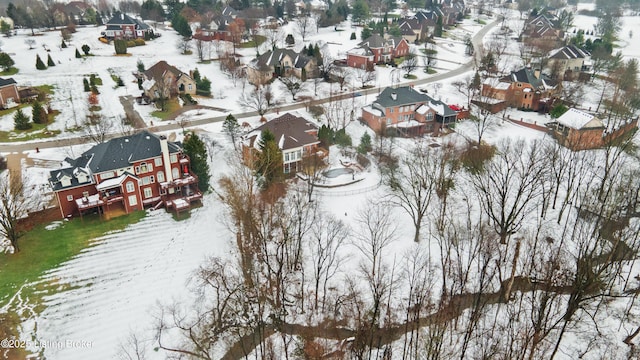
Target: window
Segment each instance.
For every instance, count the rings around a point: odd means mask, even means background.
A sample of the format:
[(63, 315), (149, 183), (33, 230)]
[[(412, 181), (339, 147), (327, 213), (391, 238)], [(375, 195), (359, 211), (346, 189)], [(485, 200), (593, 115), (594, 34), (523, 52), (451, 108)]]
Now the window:
[(162, 171), (158, 171), (156, 175), (158, 182), (164, 182), (165, 180), (164, 173)]
[(387, 118), (387, 125), (391, 125), (392, 123), (392, 119), (391, 118)]
[(192, 88), (192, 84), (188, 84), (188, 88), (191, 92)]
[(140, 168), (141, 167), (137, 166), (135, 168), (135, 173), (136, 175), (140, 173)]
[(143, 162), (143, 163), (140, 164), (140, 173), (146, 173), (147, 171), (147, 164)]
[(426, 117), (427, 121), (433, 121), (434, 115), (432, 112), (428, 112)]
[(137, 205), (137, 199), (136, 195), (130, 195), (128, 198), (129, 204), (130, 206), (134, 206)]
[(129, 192), (133, 192), (135, 188), (134, 185), (135, 184), (131, 181), (126, 183), (126, 191)]
[(152, 195), (152, 189), (150, 188), (144, 188), (144, 196), (145, 198), (149, 198), (152, 197), (153, 193)]
[(176, 154), (171, 154), (170, 157), (170, 162), (173, 163), (177, 162), (178, 161), (177, 156)]
[(73, 201), (73, 195), (67, 195), (67, 201)]
[(394, 108), (390, 108), (389, 112), (392, 113), (394, 112)]
[(162, 158), (160, 157), (156, 158), (155, 157), (154, 162), (155, 166), (158, 167), (162, 166)]
[(178, 168), (172, 168), (172, 178), (174, 179), (178, 179), (180, 178), (179, 173), (179, 172)]
[(146, 185), (150, 184), (150, 177), (148, 176), (142, 178), (142, 185)]
[(298, 160), (302, 158), (301, 156), (301, 152), (299, 149), (298, 152), (297, 150), (295, 154), (296, 158), (294, 159)]
[(111, 170), (110, 172), (106, 172), (101, 174), (100, 177), (103, 180), (108, 179), (114, 177), (114, 174)]
[(285, 153), (284, 156), (284, 161), (287, 162), (290, 160), (290, 155), (289, 153)]

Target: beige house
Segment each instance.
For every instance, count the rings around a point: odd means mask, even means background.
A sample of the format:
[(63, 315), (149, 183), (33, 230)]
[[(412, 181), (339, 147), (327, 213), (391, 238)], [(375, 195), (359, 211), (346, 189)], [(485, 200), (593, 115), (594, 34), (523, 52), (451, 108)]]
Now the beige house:
[(317, 64), (315, 58), (307, 56), (289, 49), (277, 49), (267, 52), (256, 58), (249, 63), (247, 67), (247, 75), (249, 82), (255, 85), (266, 83), (273, 78), (292, 75), (305, 80), (311, 78), (317, 77), (318, 73)]
[(574, 80), (581, 72), (585, 72), (591, 70), (591, 62), (590, 53), (574, 45), (567, 45), (553, 52), (548, 61), (547, 65), (551, 72), (562, 76), (567, 80)]
[(182, 94), (196, 95), (196, 82), (191, 76), (170, 65), (165, 61), (160, 61), (147, 70), (143, 74), (144, 78), (143, 85), (144, 95), (152, 99), (162, 96), (170, 98)]

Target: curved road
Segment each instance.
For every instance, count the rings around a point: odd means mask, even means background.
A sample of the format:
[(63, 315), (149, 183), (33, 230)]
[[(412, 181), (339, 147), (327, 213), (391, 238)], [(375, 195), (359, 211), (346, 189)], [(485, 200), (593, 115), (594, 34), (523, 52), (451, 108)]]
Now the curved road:
[[(416, 85), (421, 85), (440, 81), (460, 75), (472, 69), (474, 65), (474, 59), (481, 59), (482, 40), (486, 33), (501, 22), (498, 19), (482, 28), (472, 39), (475, 51), (475, 58), (455, 69), (446, 73), (442, 73), (425, 79), (404, 82), (404, 84), (410, 83)], [(63, 147), (73, 145), (83, 144), (91, 141), (88, 137), (84, 136), (47, 140), (41, 141), (15, 144), (9, 143), (0, 143), (0, 152), (19, 152), (33, 150), (37, 147), (41, 149)], [(337, 100), (351, 98), (356, 91), (362, 94), (373, 94), (378, 93), (387, 86), (355, 91), (340, 95), (311, 101), (315, 105)], [(210, 123), (223, 121), (226, 117), (226, 115), (219, 116), (189, 121), (188, 127), (192, 127)], [(171, 123), (151, 126), (152, 130), (160, 132), (181, 129), (181, 125), (176, 123)], [(305, 103), (295, 103), (279, 107), (279, 111), (290, 111), (306, 107)], [(234, 114), (237, 119), (258, 116), (256, 111)], [(121, 136), (120, 132), (107, 137), (109, 138)]]

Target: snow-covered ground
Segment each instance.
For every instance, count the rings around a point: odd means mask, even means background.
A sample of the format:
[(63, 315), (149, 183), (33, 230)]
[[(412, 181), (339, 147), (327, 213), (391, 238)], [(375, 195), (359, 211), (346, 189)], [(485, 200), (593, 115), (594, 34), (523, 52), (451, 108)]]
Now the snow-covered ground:
[[(71, 285), (71, 289), (45, 297), (44, 311), (26, 320), (23, 325), (23, 337), (49, 341), (86, 341), (91, 345), (84, 347), (51, 347), (44, 354), (51, 359), (113, 359), (119, 354), (120, 345), (126, 344), (132, 332), (153, 348), (153, 327), (160, 304), (168, 304), (174, 299), (184, 299), (188, 281), (206, 258), (212, 256), (229, 257), (233, 247), (230, 242), (233, 238), (223, 222), (224, 210), (216, 193), (205, 195), (202, 207), (191, 210), (190, 218), (178, 221), (165, 211), (150, 211), (142, 221), (123, 230), (96, 239), (96, 245), (44, 276), (42, 280)], [(196, 64), (196, 55), (179, 55), (176, 46), (178, 38), (171, 30), (160, 30), (163, 36), (144, 47), (129, 49), (130, 57), (114, 57), (112, 46), (96, 41), (100, 28), (80, 28), (67, 49), (59, 49), (60, 32), (47, 32), (37, 37), (37, 48), (30, 51), (24, 43), (25, 34), (3, 40), (3, 50), (10, 52), (20, 70), (14, 78), (21, 85), (55, 85), (52, 106), (62, 112), (50, 128), (63, 131), (63, 136), (74, 136), (65, 130), (80, 121), (87, 107), (81, 79), (96, 72), (105, 84), (100, 87), (101, 113), (116, 120), (124, 115), (118, 97), (125, 95), (137, 95), (139, 91), (131, 75), (140, 59), (149, 67), (158, 60), (166, 60), (184, 71), (197, 67), (202, 75), (212, 80), (213, 99), (200, 99), (202, 104), (234, 112), (242, 111), (237, 102), (243, 87), (239, 82), (236, 87), (219, 69), (217, 63)], [(359, 174), (364, 180), (348, 186), (332, 189), (318, 189), (317, 193), (323, 209), (352, 224), (356, 215), (368, 201), (382, 199), (385, 193), (377, 185), (381, 179), (375, 169), (367, 169)], [(452, 36), (438, 42), (438, 53), (451, 61), (439, 61), (436, 66), (439, 72), (454, 68), (467, 61), (462, 43), (465, 35), (477, 32), (481, 27), (471, 20), (451, 32)], [(46, 171), (67, 156), (77, 156), (85, 147), (68, 147), (59, 149), (28, 152), (28, 158), (35, 164), (24, 171), (35, 186), (46, 183)], [(197, 132), (216, 141), (216, 150), (211, 166), (214, 186), (219, 178), (228, 171), (228, 160), (234, 158), (229, 141), (221, 134), (220, 123), (198, 127)], [(323, 41), (329, 45), (337, 58), (360, 41), (348, 39), (354, 30), (347, 22), (339, 27), (344, 31), (334, 31), (333, 27), (323, 29), (309, 37), (309, 42)], [(499, 121), (485, 136), (486, 142), (495, 143), (504, 138), (542, 139), (544, 134), (527, 128)], [(386, 256), (405, 253), (413, 247), (411, 221), (407, 216), (393, 209), (398, 220), (398, 238)], [(465, 99), (450, 85), (456, 78), (438, 85), (432, 84), (426, 86), (430, 94), (449, 103), (466, 103)], [(57, 66), (42, 72), (35, 69), (35, 53), (46, 59), (42, 44), (47, 44)], [(364, 132), (372, 133), (358, 122), (350, 122), (346, 129), (356, 145)], [(621, 50), (626, 57), (640, 55), (640, 42), (627, 41)], [(380, 68), (376, 87), (392, 83), (391, 69)], [(86, 43), (90, 45), (93, 56), (82, 59), (74, 58), (75, 49)], [(456, 129), (461, 136), (475, 137), (474, 129), (469, 123), (461, 122)], [(211, 110), (201, 110), (182, 115), (192, 119), (222, 114)], [(625, 18), (623, 34), (631, 30), (640, 37), (636, 22)], [(109, 72), (122, 76), (126, 87), (116, 89)], [(374, 100), (372, 95), (354, 98), (354, 106), (359, 107)], [(11, 117), (0, 118), (0, 130), (10, 130), (13, 126)], [(149, 123), (151, 106), (135, 106)], [(398, 139), (396, 146), (401, 149), (412, 147), (412, 140)], [(338, 149), (332, 149), (331, 165), (339, 166)], [(165, 358), (166, 354), (149, 350), (148, 358)], [(514, 111), (508, 113), (516, 118), (538, 116)], [(243, 57), (255, 56), (255, 49), (240, 50)], [(576, 24), (591, 26), (586, 19), (576, 15)], [(336, 90), (323, 85), (319, 97)], [(353, 258), (346, 266), (356, 268), (358, 260)], [(245, 120), (252, 125), (258, 125), (258, 118)], [(428, 76), (419, 71), (414, 74), (421, 78)], [(281, 91), (282, 102), (289, 97)], [(292, 28), (285, 28), (285, 32), (293, 32)], [(453, 140), (444, 138), (434, 142)], [(269, 119), (278, 114), (268, 114)]]

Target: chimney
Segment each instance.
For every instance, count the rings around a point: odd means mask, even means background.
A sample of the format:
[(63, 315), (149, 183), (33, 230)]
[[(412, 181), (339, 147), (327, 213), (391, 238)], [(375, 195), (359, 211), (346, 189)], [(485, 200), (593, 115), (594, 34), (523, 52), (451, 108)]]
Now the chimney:
[(392, 92), (391, 95), (392, 100), (395, 100), (393, 101), (397, 100), (397, 94), (396, 92)]
[(167, 183), (168, 182), (172, 182), (172, 171), (171, 167), (169, 151), (168, 146), (168, 142), (166, 136), (162, 135), (160, 137), (160, 143), (165, 173)]

